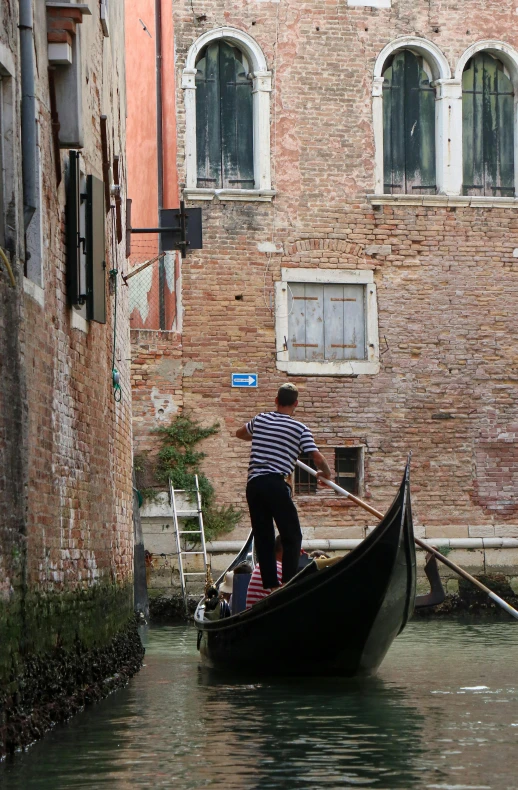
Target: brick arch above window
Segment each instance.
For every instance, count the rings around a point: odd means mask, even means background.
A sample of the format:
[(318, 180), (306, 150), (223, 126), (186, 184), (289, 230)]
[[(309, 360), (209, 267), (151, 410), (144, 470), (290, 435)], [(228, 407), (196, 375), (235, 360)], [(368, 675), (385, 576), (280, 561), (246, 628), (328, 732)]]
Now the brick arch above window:
[[(185, 198), (195, 200), (212, 200), (216, 197), (221, 200), (271, 201), (275, 193), (271, 188), (270, 147), (270, 108), (271, 74), (268, 70), (265, 56), (257, 42), (245, 32), (229, 27), (221, 27), (205, 33), (194, 42), (189, 50), (182, 76), (182, 87), (184, 91), (185, 109), (185, 156), (186, 178)], [(198, 56), (210, 43), (218, 40), (223, 41), (243, 52), (251, 67), (253, 103), (253, 159), (254, 181), (253, 189), (225, 189), (197, 188), (196, 113), (196, 65)]]

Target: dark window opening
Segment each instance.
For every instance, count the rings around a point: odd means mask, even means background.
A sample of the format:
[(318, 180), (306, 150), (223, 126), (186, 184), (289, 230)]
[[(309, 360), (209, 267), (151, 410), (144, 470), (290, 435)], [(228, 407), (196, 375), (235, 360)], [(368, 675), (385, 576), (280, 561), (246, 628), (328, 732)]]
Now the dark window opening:
[(335, 448), (335, 482), (350, 493), (357, 495), (360, 493), (362, 474), (362, 447), (347, 447), (345, 448)]
[(510, 79), (505, 73), (503, 64), (486, 52), (482, 52), (470, 59), (463, 73), (462, 93), (463, 123), (463, 194), (468, 195), (495, 196), (515, 196), (514, 174), (514, 90)]
[(430, 78), (425, 69), (426, 65), (422, 58), (407, 49), (396, 53), (389, 61), (383, 73), (384, 183), (384, 193), (389, 194), (436, 194), (435, 114), (435, 91), (430, 82)]
[[(316, 478), (296, 465), (294, 475), (294, 494), (314, 494), (317, 490), (317, 482)], [(307, 465), (316, 470), (316, 466), (307, 454), (302, 454), (299, 459)]]
[(240, 50), (223, 41), (208, 44), (197, 63), (196, 88), (197, 187), (205, 188), (253, 189), (255, 185), (253, 163), (253, 120), (252, 83), (246, 58)]

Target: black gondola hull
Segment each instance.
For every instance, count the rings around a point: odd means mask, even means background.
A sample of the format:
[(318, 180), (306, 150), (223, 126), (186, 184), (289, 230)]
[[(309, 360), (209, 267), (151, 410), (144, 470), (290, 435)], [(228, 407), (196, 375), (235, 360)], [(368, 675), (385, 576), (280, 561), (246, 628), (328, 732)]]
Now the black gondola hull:
[(202, 608), (198, 608), (195, 619), (199, 634), (199, 647), (204, 660), (212, 666), (226, 670), (267, 674), (331, 675), (348, 676), (375, 673), (394, 639), (404, 626), (412, 610), (415, 596), (415, 552), (407, 468), (401, 488), (391, 508), (375, 530), (355, 549), (333, 566), (318, 571), (313, 563), (305, 569), (291, 582), (245, 612), (217, 621), (204, 620)]

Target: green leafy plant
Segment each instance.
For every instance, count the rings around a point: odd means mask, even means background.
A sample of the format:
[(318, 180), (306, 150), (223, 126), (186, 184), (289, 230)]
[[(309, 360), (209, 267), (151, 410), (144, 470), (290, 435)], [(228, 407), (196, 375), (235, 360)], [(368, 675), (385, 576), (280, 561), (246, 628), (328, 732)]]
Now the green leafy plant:
[[(169, 425), (158, 428), (155, 432), (160, 435), (161, 446), (153, 466), (152, 472), (157, 484), (167, 488), (171, 479), (173, 488), (185, 490), (193, 499), (195, 494), (195, 475), (197, 475), (202, 504), (205, 538), (212, 541), (219, 535), (232, 530), (239, 522), (242, 516), (242, 511), (231, 506), (218, 507), (215, 503), (215, 494), (214, 489), (208, 478), (201, 470), (201, 463), (207, 454), (195, 449), (196, 445), (219, 431), (219, 424), (215, 422), (212, 426), (204, 428), (189, 414), (185, 412), (173, 419)], [(150, 459), (138, 456), (139, 469), (149, 468)], [(197, 529), (197, 520), (191, 519), (186, 522), (186, 529)], [(153, 499), (149, 495), (150, 489), (140, 489), (145, 499)]]

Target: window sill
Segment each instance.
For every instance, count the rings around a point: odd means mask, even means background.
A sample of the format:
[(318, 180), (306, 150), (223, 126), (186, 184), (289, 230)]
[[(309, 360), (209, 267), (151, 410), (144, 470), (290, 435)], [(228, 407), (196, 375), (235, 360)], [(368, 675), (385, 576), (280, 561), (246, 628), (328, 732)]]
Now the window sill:
[(37, 284), (33, 281), (26, 277), (24, 277), (23, 284), (24, 292), (28, 295), (35, 301), (39, 304), (40, 307), (44, 308), (44, 289)]
[(474, 196), (444, 195), (393, 195), (386, 194), (382, 195), (367, 195), (368, 201), (374, 206), (378, 206), (387, 205), (440, 207), (501, 208), (518, 208), (518, 198), (506, 197)]
[(229, 201), (252, 202), (271, 202), (276, 195), (276, 191), (274, 190), (217, 189), (193, 188), (185, 188), (183, 192), (184, 199), (189, 200), (202, 201), (211, 201), (215, 198), (223, 202)]
[(336, 362), (337, 361), (319, 362), (294, 361), (278, 359), (277, 364), (278, 369), (291, 375), (308, 376), (331, 376), (354, 377), (360, 375), (374, 375), (379, 373), (381, 364), (377, 361), (351, 360)]
[(89, 323), (76, 309), (72, 308), (71, 311), (71, 316), (70, 325), (72, 329), (76, 329), (88, 335), (89, 327)]

